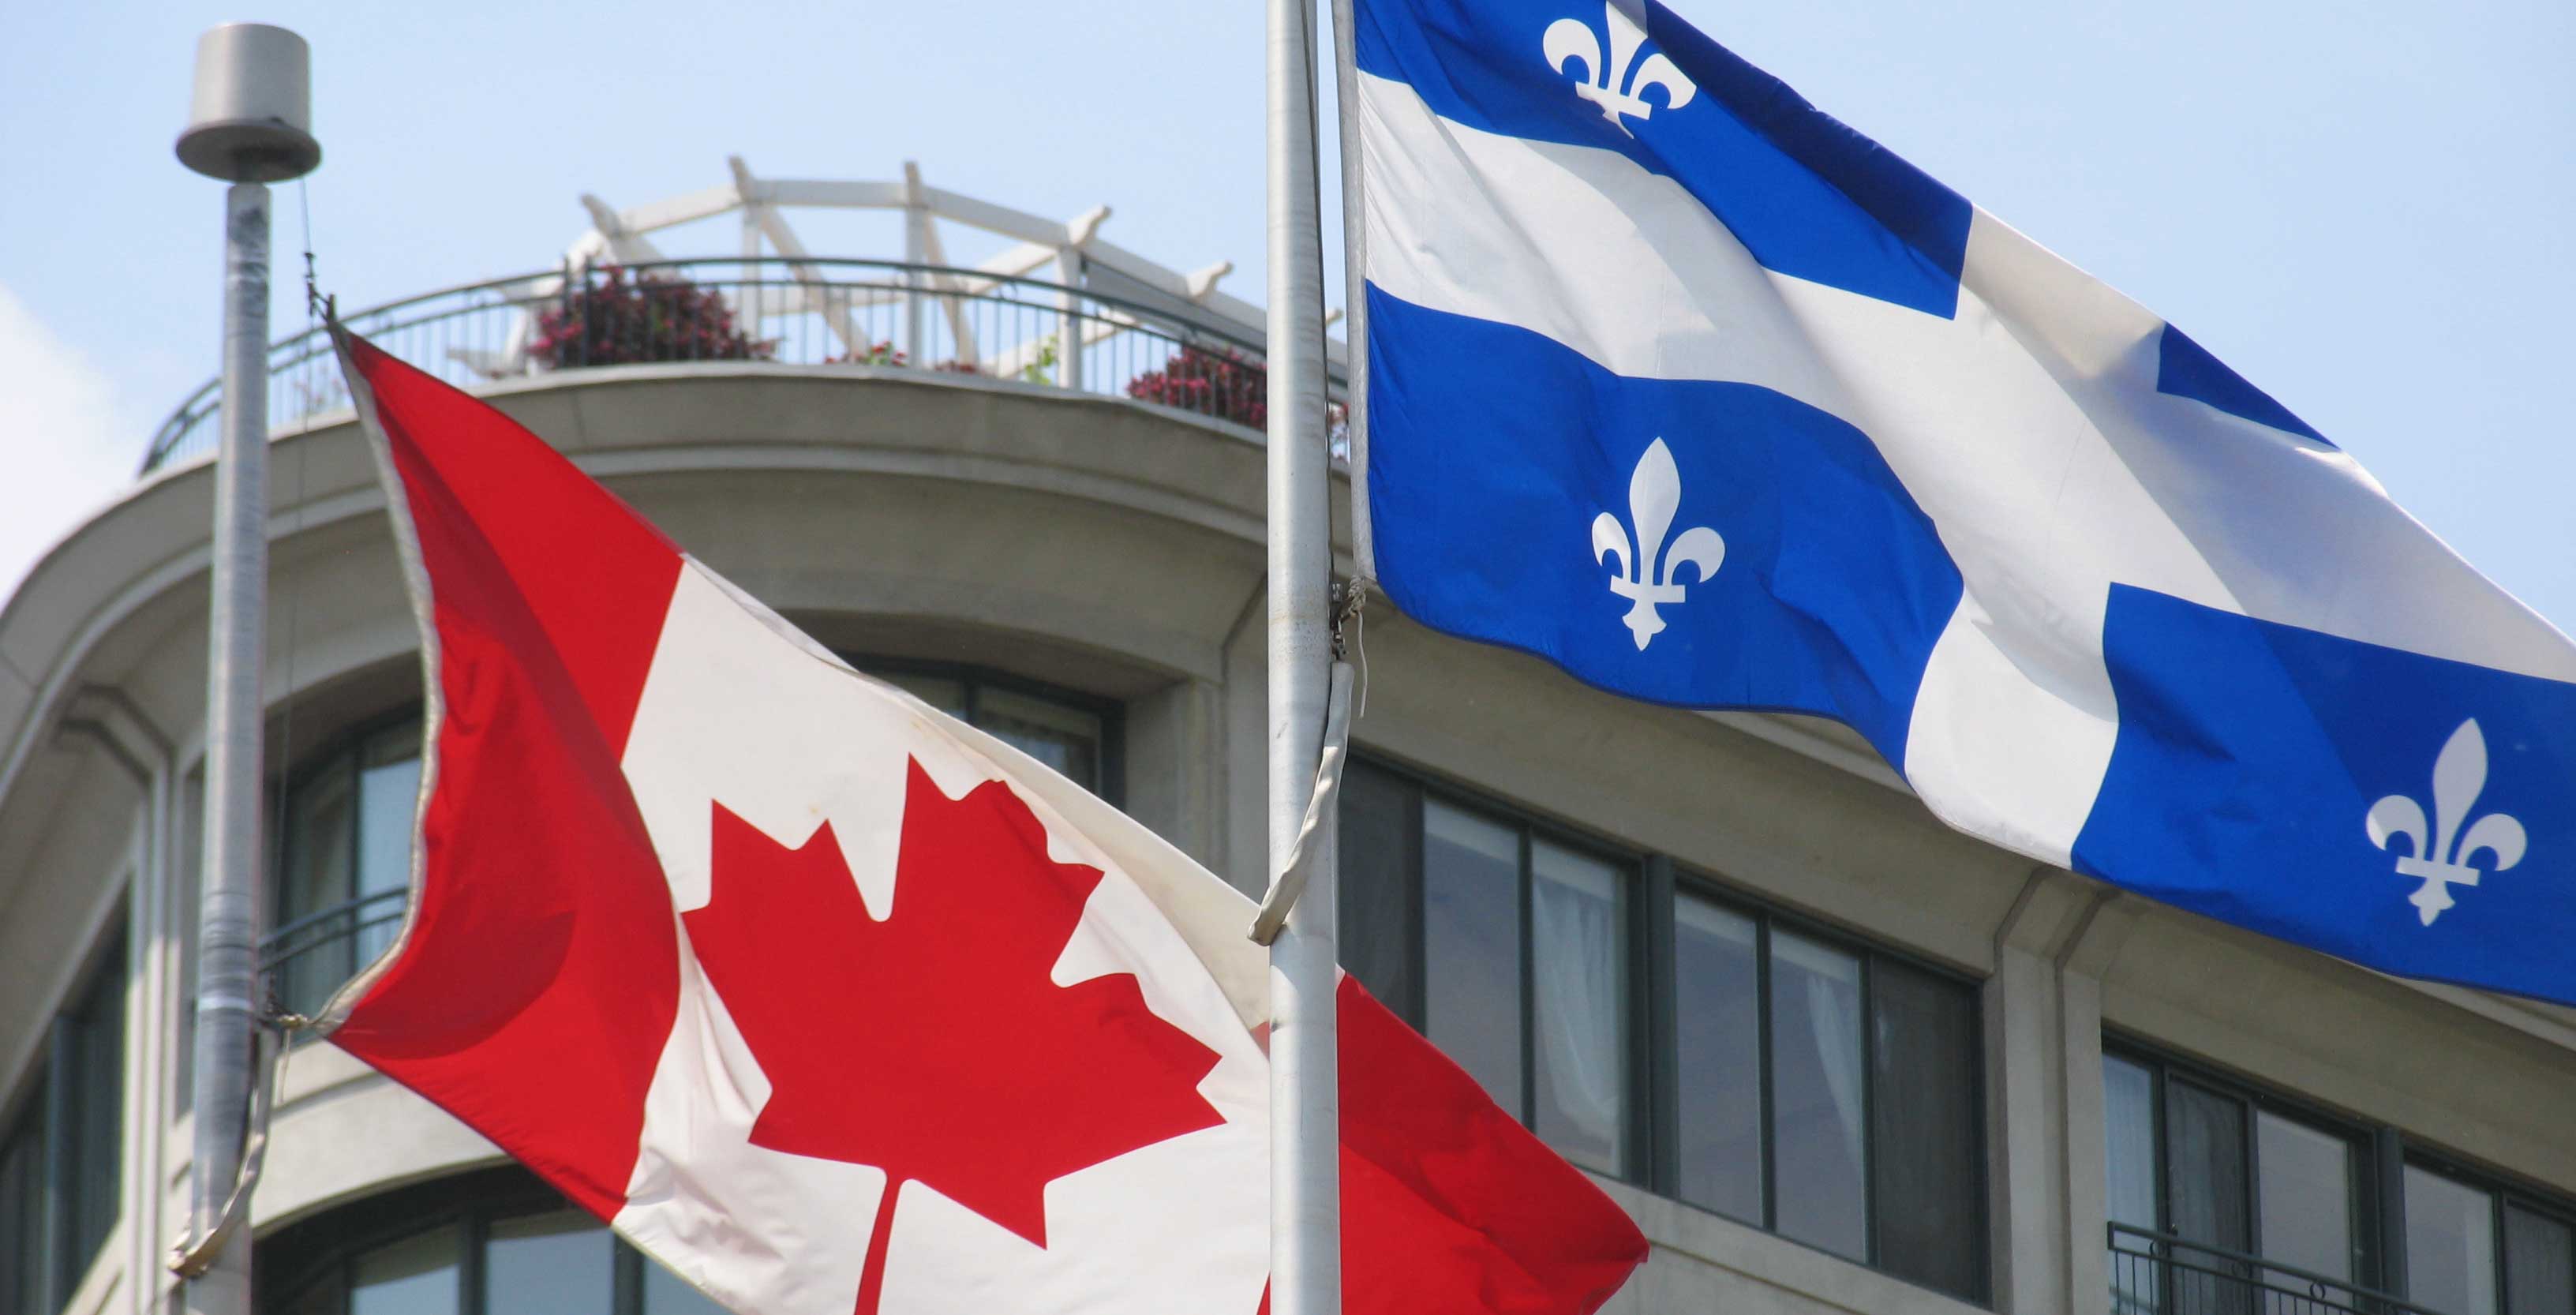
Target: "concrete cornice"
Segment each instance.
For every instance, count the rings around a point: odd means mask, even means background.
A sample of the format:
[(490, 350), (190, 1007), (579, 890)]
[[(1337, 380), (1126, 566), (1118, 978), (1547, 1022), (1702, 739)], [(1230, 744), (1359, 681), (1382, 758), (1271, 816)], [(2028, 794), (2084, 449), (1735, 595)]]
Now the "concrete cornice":
[[(41, 557), (0, 612), (0, 798), (15, 784), (41, 727), (66, 696), (68, 679), (104, 635), (142, 606), (204, 570), (213, 467), (207, 458), (156, 471), (68, 533)], [(602, 477), (714, 469), (821, 469), (877, 472), (1010, 485), (1122, 506), (1258, 542), (1259, 515), (1157, 480), (1149, 469), (1122, 478), (1114, 451), (1084, 470), (1033, 446), (1024, 456), (939, 452), (933, 443), (892, 451), (861, 441), (836, 446), (823, 434), (799, 442), (729, 441), (717, 435), (642, 434), (611, 451), (576, 407), (570, 435), (541, 414), (519, 417)], [(761, 389), (822, 384), (902, 391), (914, 398), (987, 410), (1000, 398), (1015, 408), (1077, 411), (1147, 442), (1191, 435), (1249, 455), (1247, 466), (1258, 477), (1260, 436), (1237, 426), (1118, 397), (1079, 395), (1015, 381), (876, 367), (795, 367), (723, 363), (611, 367), (507, 381), (476, 391), (509, 411), (543, 411), (548, 401), (600, 401), (637, 388), (728, 383)], [(354, 417), (343, 409), (273, 436), (271, 542), (379, 511), (382, 499), (354, 435)], [(952, 419), (952, 427), (993, 431), (996, 421)], [(306, 497), (291, 501), (299, 481)]]

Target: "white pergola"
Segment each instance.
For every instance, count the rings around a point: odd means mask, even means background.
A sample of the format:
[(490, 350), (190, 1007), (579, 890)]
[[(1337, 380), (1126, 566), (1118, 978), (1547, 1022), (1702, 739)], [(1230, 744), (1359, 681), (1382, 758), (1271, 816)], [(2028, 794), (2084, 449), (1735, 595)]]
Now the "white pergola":
[[(761, 178), (739, 155), (727, 158), (732, 179), (723, 184), (620, 210), (590, 193), (580, 198), (593, 223), (565, 252), (565, 268), (604, 263), (635, 265), (672, 259), (649, 236), (656, 232), (731, 213), (741, 214), (741, 259), (784, 261), (792, 285), (759, 289), (752, 304), (733, 308), (748, 318), (817, 315), (850, 353), (870, 348), (852, 313), (864, 307), (902, 303), (906, 349), (920, 362), (928, 314), (943, 314), (961, 364), (1003, 375), (1016, 374), (1049, 346), (1058, 353), (1057, 378), (1067, 387), (1081, 388), (1083, 348), (1139, 324), (1133, 316), (1113, 306), (1082, 306), (1088, 271), (1106, 271), (1194, 310), (1212, 326), (1254, 343), (1266, 334), (1264, 310), (1217, 289), (1234, 264), (1226, 260), (1184, 274), (1100, 238), (1099, 231), (1112, 212), (1103, 204), (1062, 222), (924, 184), (917, 163), (906, 161), (900, 181)], [(831, 285), (788, 219), (793, 209), (898, 211), (904, 219), (901, 287), (871, 288)], [(980, 360), (965, 301), (1051, 267), (1061, 318), (1057, 331), (1042, 340), (1006, 345), (992, 360)], [(450, 357), (487, 378), (526, 374), (538, 307), (563, 293), (567, 274), (559, 271), (504, 284), (494, 290), (522, 308), (502, 351), (451, 349)], [(964, 271), (950, 265), (940, 229), (945, 222), (1009, 239), (1016, 244)], [(1342, 343), (1328, 348), (1336, 364), (1343, 358)]]

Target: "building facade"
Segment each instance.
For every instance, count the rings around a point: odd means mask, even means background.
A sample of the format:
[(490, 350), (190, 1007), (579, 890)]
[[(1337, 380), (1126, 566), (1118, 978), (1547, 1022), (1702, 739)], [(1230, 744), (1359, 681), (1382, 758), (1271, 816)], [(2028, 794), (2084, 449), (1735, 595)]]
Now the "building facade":
[[(1379, 606), (1366, 624), (1367, 696), (1342, 811), (1345, 963), (1638, 1218), (1655, 1253), (1610, 1308), (1621, 1315), (1711, 1312), (2576, 1315), (2576, 1011), (2390, 978), (2129, 897), (1946, 830), (1853, 735), (1803, 718), (1682, 712), (1609, 698), (1522, 656), (1438, 637)], [(380, 317), (388, 348), (459, 377), (570, 455), (701, 558), (857, 663), (1039, 755), (1249, 891), (1264, 868), (1263, 456), (1252, 310), (1097, 239), (1099, 212), (1061, 225), (902, 183), (763, 183), (737, 162), (731, 193), (599, 215), (566, 268)], [(176, 1298), (161, 1256), (186, 1223), (190, 1020), (212, 468), (195, 450), (210, 403), (199, 396), (154, 443), (155, 468), (38, 565), (0, 620), (0, 1315), (166, 1315)], [(417, 641), (366, 450), (321, 365), (281, 349), (272, 466), (268, 887), (272, 989), (282, 1010), (310, 1009), (386, 943), (399, 910), (419, 749)], [(706, 1304), (458, 1124), (322, 1043), (290, 1051), (254, 1209), (262, 1311), (278, 1315), (695, 1315)], [(807, 257), (779, 210), (827, 185), (845, 203), (900, 212), (908, 260), (840, 263)], [(725, 269), (662, 260), (654, 228), (739, 213), (747, 254)], [(973, 224), (1021, 244), (970, 268), (938, 251), (939, 222)], [(656, 339), (621, 315), (687, 289), (701, 333)]]

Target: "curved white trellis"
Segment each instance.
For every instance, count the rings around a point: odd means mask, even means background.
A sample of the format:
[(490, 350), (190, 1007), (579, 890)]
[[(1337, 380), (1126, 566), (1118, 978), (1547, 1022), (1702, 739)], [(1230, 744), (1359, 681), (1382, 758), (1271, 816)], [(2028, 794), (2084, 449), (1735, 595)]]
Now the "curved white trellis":
[[(580, 198), (593, 223), (565, 252), (566, 267), (596, 263), (641, 264), (669, 259), (648, 234), (733, 212), (742, 214), (741, 257), (784, 261), (795, 284), (750, 290), (752, 304), (733, 307), (749, 318), (817, 315), (850, 353), (869, 349), (851, 313), (862, 307), (902, 303), (907, 350), (919, 361), (929, 313), (944, 314), (962, 364), (1014, 376), (1049, 348), (1058, 353), (1056, 378), (1068, 387), (1081, 388), (1083, 347), (1137, 325), (1133, 317), (1114, 309), (1082, 307), (1082, 291), (1098, 270), (1186, 306), (1217, 327), (1256, 343), (1265, 334), (1265, 312), (1216, 288), (1234, 266), (1227, 260), (1190, 272), (1175, 271), (1098, 237), (1111, 208), (1098, 205), (1067, 221), (1057, 221), (924, 184), (917, 163), (906, 161), (901, 181), (761, 179), (739, 155), (729, 157), (731, 182), (622, 210), (588, 193)], [(793, 208), (900, 211), (904, 217), (903, 287), (883, 290), (829, 286), (784, 213)], [(1003, 348), (991, 361), (980, 361), (966, 321), (965, 299), (990, 292), (1004, 281), (1029, 276), (1053, 265), (1061, 320), (1055, 334)], [(522, 307), (503, 350), (450, 349), (449, 356), (485, 377), (500, 378), (528, 372), (536, 311), (563, 293), (567, 275), (553, 272), (499, 287), (500, 295)], [(923, 267), (949, 267), (940, 231), (943, 220), (1017, 242), (964, 274)], [(1337, 364), (1344, 351), (1337, 341), (1327, 347)]]

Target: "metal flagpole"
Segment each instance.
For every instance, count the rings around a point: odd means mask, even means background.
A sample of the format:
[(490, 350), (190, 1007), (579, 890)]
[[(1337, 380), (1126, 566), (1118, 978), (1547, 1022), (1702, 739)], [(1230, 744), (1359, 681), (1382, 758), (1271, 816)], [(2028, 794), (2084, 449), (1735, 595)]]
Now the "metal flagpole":
[[(243, 1204), (236, 1193), (254, 1083), (263, 708), (261, 684), (265, 627), (269, 182), (303, 175), (318, 163), (320, 149), (309, 133), (309, 55), (302, 38), (284, 28), (230, 23), (200, 36), (190, 121), (175, 147), (183, 165), (232, 183), (227, 195), (221, 444), (216, 474), (208, 662), (207, 759), (193, 1090), (192, 1241), (201, 1246), (219, 1230), (235, 1234)], [(185, 1302), (190, 1315), (250, 1315), (250, 1249), (235, 1238), (190, 1272)]]
[[(1269, 849), (1272, 873), (1286, 870), (1316, 781), (1327, 710), (1331, 565), (1321, 243), (1316, 128), (1315, 14), (1312, 0), (1268, 0), (1267, 70), (1268, 256), (1268, 565)], [(1336, 880), (1329, 828), (1310, 856), (1307, 881), (1271, 951), (1271, 1310), (1277, 1315), (1337, 1315), (1341, 1307), (1338, 1166)]]

